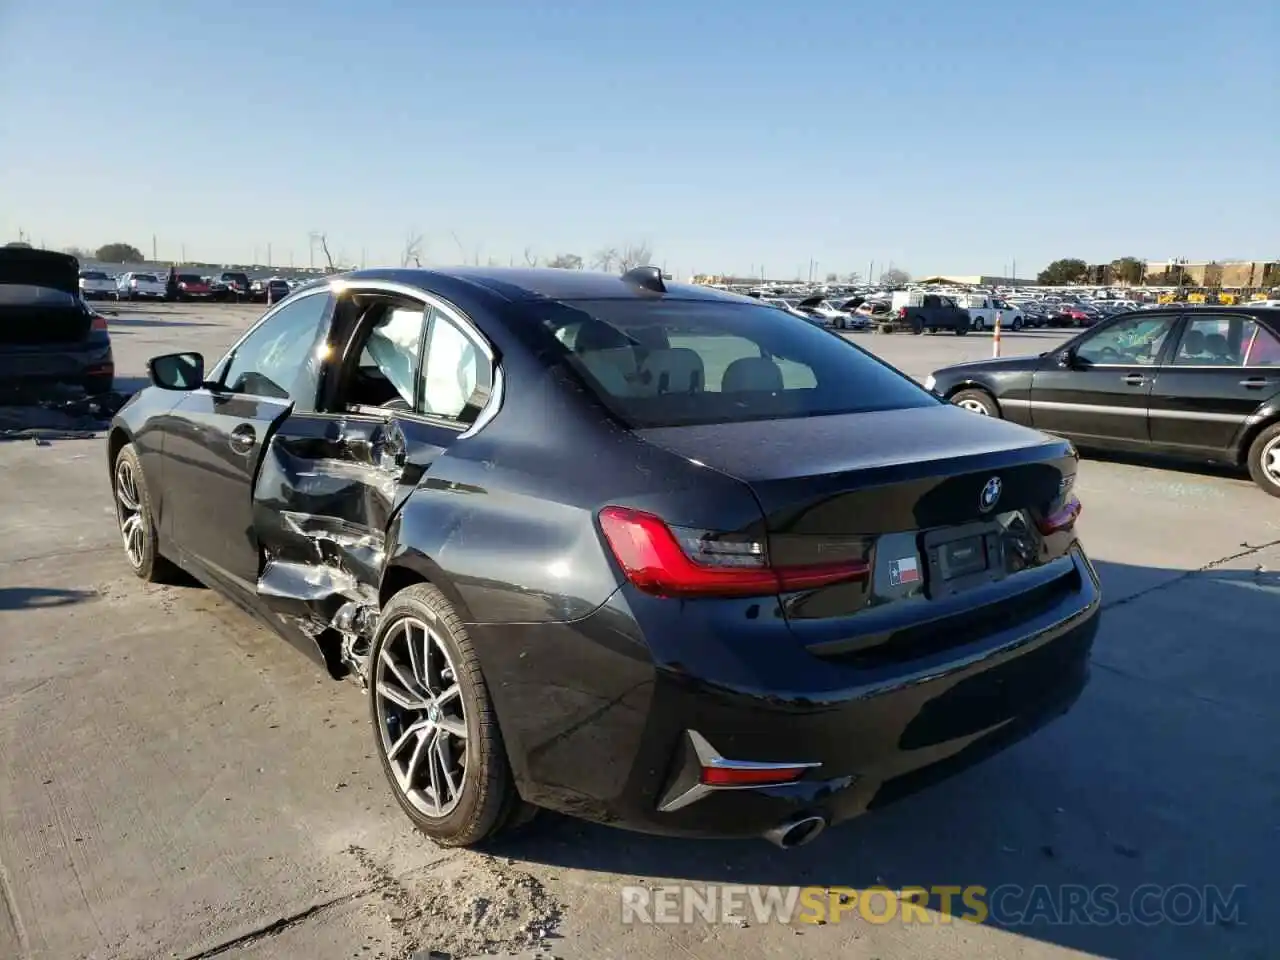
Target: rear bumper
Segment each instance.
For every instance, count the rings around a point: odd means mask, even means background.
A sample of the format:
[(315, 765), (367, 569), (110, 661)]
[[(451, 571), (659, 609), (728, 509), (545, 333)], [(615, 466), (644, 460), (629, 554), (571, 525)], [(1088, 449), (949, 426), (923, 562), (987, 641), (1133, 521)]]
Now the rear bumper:
[[(857, 816), (940, 780), (1020, 740), (1070, 708), (1087, 683), (1090, 654), (1099, 619), (1100, 593), (1092, 567), (1078, 549), (1073, 554), (1080, 588), (1030, 622), (992, 632), (981, 639), (896, 668), (854, 669), (818, 657), (747, 625), (738, 633), (697, 639), (687, 662), (655, 666), (620, 593), (588, 619), (569, 624), (472, 627), (521, 792), (530, 802), (596, 821), (652, 833), (706, 837), (757, 837), (786, 820), (813, 813), (833, 823)], [(785, 786), (710, 792), (677, 809), (659, 809), (697, 782), (689, 731), (694, 731), (727, 760), (820, 764), (801, 780)], [(700, 665), (723, 662), (723, 675), (715, 676)]]
[(0, 389), (13, 389), (44, 383), (83, 383), (87, 380), (114, 376), (113, 357), (109, 338), (64, 344), (22, 345), (0, 345)]

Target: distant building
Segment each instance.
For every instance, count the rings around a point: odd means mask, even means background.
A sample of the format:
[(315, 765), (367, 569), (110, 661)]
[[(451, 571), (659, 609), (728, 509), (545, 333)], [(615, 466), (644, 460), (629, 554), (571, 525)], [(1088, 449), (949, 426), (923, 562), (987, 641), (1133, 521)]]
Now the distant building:
[(963, 286), (977, 286), (988, 287), (993, 286), (1010, 287), (1031, 286), (1035, 284), (1034, 278), (1013, 278), (985, 275), (934, 275), (914, 282), (924, 284)]
[[(1178, 285), (1196, 287), (1238, 289), (1268, 289), (1280, 285), (1280, 261), (1210, 261), (1148, 260), (1143, 263), (1143, 283), (1153, 286), (1167, 286)], [(1090, 284), (1109, 285), (1117, 282), (1110, 264), (1090, 265), (1086, 282)]]

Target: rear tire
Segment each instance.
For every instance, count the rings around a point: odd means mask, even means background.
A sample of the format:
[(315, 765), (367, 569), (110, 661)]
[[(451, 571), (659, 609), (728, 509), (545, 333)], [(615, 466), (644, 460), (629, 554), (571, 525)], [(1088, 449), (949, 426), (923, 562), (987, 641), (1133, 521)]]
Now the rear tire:
[(84, 378), (83, 385), (86, 393), (93, 396), (107, 393), (111, 391), (114, 380), (113, 375), (97, 375)]
[(1022, 318), (1016, 317), (1011, 321), (1011, 327), (1012, 331), (1017, 332), (1024, 328)]
[(970, 322), (968, 318), (962, 318), (958, 323), (954, 331), (957, 336), (964, 336), (969, 332)]
[(960, 390), (950, 398), (952, 403), (978, 415), (1000, 418), (1001, 414), (999, 407), (994, 398), (984, 390), (976, 388)]
[(1248, 466), (1251, 477), (1260, 488), (1272, 496), (1280, 497), (1280, 423), (1275, 423), (1261, 431), (1251, 444), (1248, 455)]
[(374, 737), (382, 767), (399, 805), (416, 827), (443, 847), (462, 847), (482, 844), (507, 826), (525, 822), (533, 816), (516, 792), (499, 725), (476, 653), (464, 625), (442, 593), (432, 584), (418, 583), (399, 592), (384, 606), (370, 656), (369, 701)]
[(979, 316), (972, 320), (972, 328), (976, 331), (981, 332), (985, 330), (985, 317)]
[(915, 317), (910, 321), (911, 325), (911, 331), (913, 335), (921, 335), (924, 331), (924, 325), (923, 320), (919, 317)]

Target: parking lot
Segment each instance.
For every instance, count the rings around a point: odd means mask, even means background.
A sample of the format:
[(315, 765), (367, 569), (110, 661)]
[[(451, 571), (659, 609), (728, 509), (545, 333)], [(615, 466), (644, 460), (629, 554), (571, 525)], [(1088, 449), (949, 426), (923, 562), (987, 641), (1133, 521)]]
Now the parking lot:
[[(1227, 470), (1089, 458), (1081, 465), (1082, 537), (1103, 579), (1105, 606), (1091, 684), (1072, 712), (1029, 740), (960, 776), (786, 853), (765, 843), (692, 842), (645, 837), (550, 816), (484, 854), (441, 850), (411, 830), (382, 779), (358, 688), (330, 681), (287, 645), (200, 586), (149, 588), (132, 577), (120, 552), (101, 439), (0, 443), (4, 484), (0, 585), (0, 958), (400, 958), (422, 954), (535, 956), (529, 938), (546, 940), (537, 955), (563, 957), (1001, 957), (1275, 957), (1280, 949), (1268, 908), (1280, 894), (1272, 862), (1280, 844), (1280, 506), (1241, 475)], [(680, 882), (828, 886), (1114, 886), (1121, 900), (1142, 885), (1244, 888), (1235, 921), (1024, 925), (874, 922), (854, 913), (825, 925), (622, 925), (620, 889)], [(109, 319), (121, 389), (141, 387), (149, 355), (199, 349), (212, 362), (262, 310), (260, 306), (123, 304)], [(919, 379), (944, 364), (991, 355), (991, 337), (851, 334), (858, 342)], [(1006, 333), (1005, 353), (1046, 350), (1068, 337), (1066, 331)]]

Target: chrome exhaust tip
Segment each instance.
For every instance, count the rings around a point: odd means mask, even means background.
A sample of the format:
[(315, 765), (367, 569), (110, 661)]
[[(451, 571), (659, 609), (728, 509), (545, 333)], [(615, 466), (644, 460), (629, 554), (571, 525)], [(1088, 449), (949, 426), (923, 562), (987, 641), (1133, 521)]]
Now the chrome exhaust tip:
[(815, 839), (826, 828), (827, 822), (822, 816), (811, 815), (784, 822), (764, 833), (764, 838), (782, 849), (790, 849), (804, 845)]

